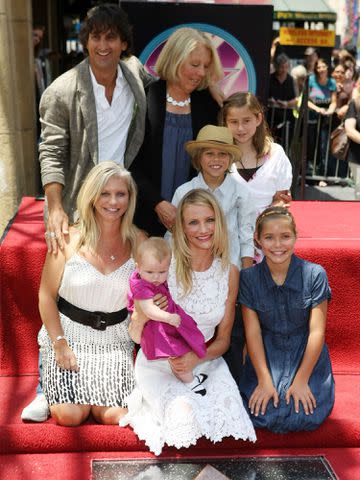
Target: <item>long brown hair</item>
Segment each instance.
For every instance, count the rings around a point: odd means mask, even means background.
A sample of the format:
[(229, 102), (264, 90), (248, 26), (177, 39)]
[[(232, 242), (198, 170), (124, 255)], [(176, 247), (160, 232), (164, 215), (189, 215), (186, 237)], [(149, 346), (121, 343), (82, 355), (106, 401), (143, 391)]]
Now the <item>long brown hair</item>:
[(322, 63), (326, 65), (328, 70), (327, 78), (328, 77), (329, 79), (329, 65), (327, 61), (323, 58), (318, 58), (315, 63), (314, 66), (314, 74), (317, 80), (319, 79), (319, 75), (317, 71), (317, 66), (318, 68), (319, 63)]
[(255, 149), (257, 158), (260, 158), (269, 153), (273, 140), (269, 130), (269, 128), (265, 118), (263, 107), (255, 95), (250, 92), (237, 92), (228, 97), (224, 102), (222, 108), (219, 113), (219, 124), (223, 126), (227, 126), (227, 119), (230, 108), (239, 108), (247, 106), (254, 115), (262, 115), (262, 122), (259, 124), (253, 137), (253, 145)]

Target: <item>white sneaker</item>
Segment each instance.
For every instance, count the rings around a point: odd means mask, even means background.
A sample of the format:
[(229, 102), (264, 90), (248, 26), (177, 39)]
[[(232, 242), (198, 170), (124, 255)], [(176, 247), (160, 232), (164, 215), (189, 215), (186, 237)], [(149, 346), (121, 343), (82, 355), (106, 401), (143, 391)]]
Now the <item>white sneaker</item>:
[(21, 419), (24, 421), (43, 422), (47, 420), (50, 414), (49, 406), (43, 393), (38, 393), (33, 401), (24, 408), (21, 414)]

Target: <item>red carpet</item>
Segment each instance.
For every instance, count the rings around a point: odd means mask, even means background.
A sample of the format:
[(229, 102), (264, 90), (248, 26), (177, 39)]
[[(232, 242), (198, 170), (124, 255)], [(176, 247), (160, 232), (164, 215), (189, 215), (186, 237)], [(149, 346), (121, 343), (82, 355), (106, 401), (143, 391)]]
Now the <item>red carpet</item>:
[[(0, 403), (2, 407), (0, 415), (1, 434), (0, 447), (0, 453), (48, 453), (92, 451), (148, 451), (143, 442), (139, 441), (130, 428), (120, 428), (116, 426), (109, 426), (97, 425), (90, 421), (77, 428), (59, 427), (51, 420), (42, 424), (22, 423), (20, 417), (21, 409), (33, 395), (37, 380), (35, 376), (26, 376), (22, 377), (0, 377)], [(353, 375), (336, 375), (336, 401), (332, 414), (317, 431), (286, 434), (273, 434), (264, 430), (257, 430), (258, 439), (255, 444), (250, 444), (229, 438), (215, 445), (203, 438), (191, 449), (194, 453), (199, 450), (215, 450), (219, 454), (224, 450), (230, 450), (240, 453), (245, 449), (278, 448), (325, 448), (360, 447), (360, 406), (358, 400), (360, 396), (360, 377)], [(173, 448), (166, 448), (166, 454), (174, 454), (178, 451)], [(189, 450), (183, 449), (181, 453), (186, 454)]]
[[(1, 300), (0, 309), (0, 429), (0, 466), (5, 473), (1, 478), (44, 478), (40, 477), (13, 477), (8, 474), (12, 460), (20, 471), (27, 462), (27, 454), (39, 459), (39, 469), (52, 467), (42, 454), (47, 453), (59, 459), (59, 465), (65, 462), (60, 454), (66, 452), (128, 452), (129, 457), (138, 452), (147, 452), (144, 444), (139, 442), (131, 430), (110, 426), (100, 426), (90, 422), (78, 428), (57, 427), (51, 420), (43, 424), (23, 424), (20, 419), (21, 408), (33, 397), (35, 391), (38, 354), (36, 336), (41, 324), (37, 309), (37, 293), (45, 250), (42, 216), (42, 202), (37, 202), (30, 198), (24, 198), (18, 214), (0, 247), (1, 276), (0, 281)], [(338, 465), (349, 456), (349, 472), (353, 472), (359, 459), (360, 435), (360, 362), (359, 336), (360, 304), (358, 292), (360, 276), (360, 204), (353, 202), (343, 203), (321, 202), (293, 202), (292, 209), (298, 224), (299, 238), (296, 251), (303, 257), (322, 264), (327, 270), (333, 293), (333, 300), (330, 305), (327, 332), (327, 339), (336, 377), (336, 403), (331, 415), (318, 431), (280, 435), (258, 430), (258, 442), (253, 445), (228, 439), (215, 446), (202, 438), (193, 449), (177, 451), (171, 448), (165, 451), (165, 455), (238, 454), (255, 453), (259, 454), (266, 448), (278, 453), (290, 449), (318, 449), (331, 452)], [(83, 458), (94, 458), (94, 454), (72, 454), (72, 459), (82, 465)], [(339, 478), (360, 478), (360, 469), (357, 476), (342, 476)], [(337, 449), (348, 449), (341, 456)], [(117, 457), (121, 453), (111, 453)], [(57, 476), (47, 476), (56, 480)]]
[(354, 202), (293, 202), (291, 210), (295, 217), (298, 230), (297, 253), (302, 257), (320, 264), (326, 269), (332, 291), (333, 299), (330, 303), (326, 335), (326, 340), (330, 350), (334, 372), (360, 373), (359, 325), (360, 321), (360, 297), (359, 293), (360, 279), (360, 203)]
[[(359, 373), (360, 353), (357, 331), (360, 320), (360, 297), (357, 293), (360, 282), (360, 204), (353, 202), (293, 202), (292, 209), (298, 225), (299, 237), (297, 244), (297, 253), (309, 260), (322, 264), (327, 271), (333, 294), (333, 300), (330, 304), (327, 329), (327, 339), (335, 372)], [(37, 308), (37, 295), (42, 265), (46, 251), (42, 215), (43, 203), (25, 196), (13, 224), (0, 247), (1, 275), (0, 279), (1, 293), (0, 310), (2, 314), (0, 325), (0, 343), (1, 347), (0, 374), (37, 373), (37, 351), (36, 336), (41, 323)]]

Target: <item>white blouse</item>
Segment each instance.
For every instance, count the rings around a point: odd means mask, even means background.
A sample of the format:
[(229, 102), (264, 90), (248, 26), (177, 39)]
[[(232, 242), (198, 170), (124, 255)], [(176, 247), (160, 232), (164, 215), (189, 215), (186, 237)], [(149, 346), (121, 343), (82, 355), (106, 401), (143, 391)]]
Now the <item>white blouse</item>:
[(281, 145), (276, 143), (272, 143), (270, 152), (266, 157), (262, 166), (258, 169), (254, 175), (248, 182), (240, 176), (240, 180), (243, 185), (247, 185), (251, 201), (254, 207), (256, 216), (260, 214), (264, 209), (271, 205), (273, 197), (277, 191), (289, 190), (292, 182), (292, 167), (289, 159), (285, 153)]

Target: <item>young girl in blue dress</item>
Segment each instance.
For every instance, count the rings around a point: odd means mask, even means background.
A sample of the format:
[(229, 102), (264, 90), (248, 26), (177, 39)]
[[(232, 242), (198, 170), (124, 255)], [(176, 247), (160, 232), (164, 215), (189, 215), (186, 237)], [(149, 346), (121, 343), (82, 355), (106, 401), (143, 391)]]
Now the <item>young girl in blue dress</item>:
[(255, 239), (265, 255), (262, 262), (241, 272), (240, 295), (248, 353), (240, 381), (240, 391), (248, 407), (254, 426), (268, 429), (277, 433), (316, 429), (331, 412), (334, 402), (334, 383), (328, 350), (324, 342), (328, 300), (331, 296), (326, 273), (321, 266), (304, 260), (294, 255), (294, 247), (296, 240), (296, 226), (291, 214), (285, 207), (269, 207), (261, 213), (257, 220), (255, 230)]

